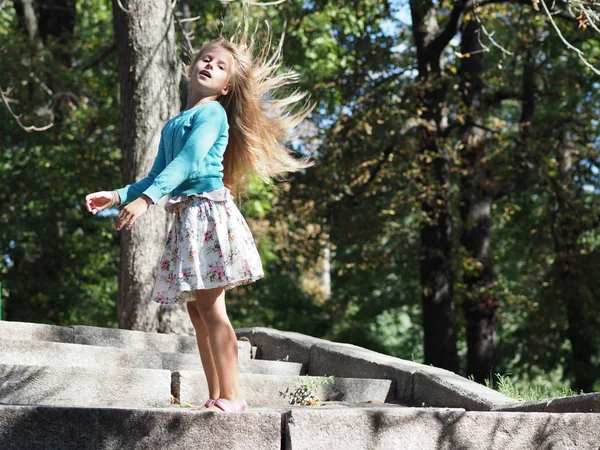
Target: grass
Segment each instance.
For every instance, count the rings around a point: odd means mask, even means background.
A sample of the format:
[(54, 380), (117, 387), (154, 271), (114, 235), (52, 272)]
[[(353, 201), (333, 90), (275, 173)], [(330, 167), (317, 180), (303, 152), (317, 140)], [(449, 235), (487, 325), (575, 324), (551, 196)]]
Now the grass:
[(508, 375), (496, 374), (496, 384), (490, 377), (485, 383), (488, 388), (492, 388), (505, 395), (519, 401), (533, 401), (550, 398), (579, 395), (569, 388), (564, 386), (559, 386), (553, 385), (546, 380), (535, 380), (541, 383), (523, 385), (517, 383)]

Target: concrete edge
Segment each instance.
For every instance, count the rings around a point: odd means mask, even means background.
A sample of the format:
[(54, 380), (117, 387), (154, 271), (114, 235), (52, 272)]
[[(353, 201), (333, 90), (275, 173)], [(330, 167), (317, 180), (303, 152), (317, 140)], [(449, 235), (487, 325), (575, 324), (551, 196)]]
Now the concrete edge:
[(447, 407), (478, 411), (488, 411), (509, 406), (517, 401), (493, 390), (446, 370), (390, 356), (349, 344), (334, 342), (296, 333), (261, 327), (237, 329), (235, 335), (247, 337), (253, 345), (258, 347), (258, 357), (265, 359), (288, 360), (302, 363), (306, 368), (306, 375), (329, 375), (345, 377), (394, 379), (396, 386), (395, 401), (406, 405)]
[(150, 449), (173, 450), (199, 448), (242, 450), (253, 449), (277, 450), (281, 448), (281, 414), (276, 411), (251, 411), (222, 414), (197, 412), (183, 408), (106, 408), (62, 407), (30, 405), (0, 405), (0, 448), (8, 450), (57, 449), (70, 450), (123, 449)]
[(537, 412), (560, 413), (600, 413), (600, 393), (589, 393), (587, 394), (543, 399), (535, 401), (529, 401), (519, 402), (503, 407), (497, 407), (493, 409), (494, 411), (509, 412)]
[[(57, 343), (139, 350), (164, 353), (185, 353), (198, 354), (197, 344), (195, 335), (179, 334), (171, 334), (113, 328), (107, 328), (83, 325), (76, 325), (62, 326), (36, 323), (0, 320), (0, 339)], [(245, 359), (252, 359), (253, 350), (249, 342), (238, 342), (238, 349)]]

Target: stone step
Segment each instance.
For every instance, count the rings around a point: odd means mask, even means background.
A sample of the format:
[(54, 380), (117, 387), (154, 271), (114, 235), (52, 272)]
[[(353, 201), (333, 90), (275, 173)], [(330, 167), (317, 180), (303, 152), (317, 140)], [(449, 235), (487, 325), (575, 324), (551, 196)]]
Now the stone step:
[[(385, 402), (391, 400), (394, 390), (394, 384), (393, 380), (373, 379), (334, 378), (334, 384), (318, 385), (315, 390), (317, 395), (321, 401), (332, 400), (351, 402)], [(292, 392), (299, 385), (322, 380), (323, 377), (303, 377), (268, 375), (260, 375), (248, 373), (240, 373), (239, 377), (241, 389), (249, 405), (253, 406), (270, 405), (287, 405), (290, 401), (279, 394), (287, 389)], [(172, 393), (182, 404), (188, 404), (196, 405), (201, 404), (209, 397), (204, 372), (184, 371), (173, 372)]]
[[(6, 321), (0, 321), (0, 339), (14, 339), (28, 341), (60, 342), (105, 347), (114, 347), (134, 350), (156, 351), (166, 353), (188, 353), (197, 354), (198, 350), (195, 336), (169, 334), (85, 326), (69, 326), (65, 327), (52, 325)], [(252, 350), (250, 343), (246, 340), (240, 340), (238, 344), (240, 359), (250, 359)]]
[(171, 402), (171, 372), (164, 370), (138, 369), (117, 369), (93, 367), (74, 367), (19, 365), (0, 364), (0, 404), (7, 404), (102, 407), (168, 407)]
[[(172, 395), (182, 404), (202, 405), (209, 396), (204, 372), (186, 371), (172, 372), (159, 369), (121, 368), (0, 364), (0, 377), (1, 381), (0, 404), (29, 404), (59, 406), (120, 407), (164, 407), (170, 404)], [(305, 377), (240, 373), (240, 387), (249, 405), (287, 405), (289, 401), (279, 394), (287, 389), (294, 390), (298, 384), (321, 379), (321, 377)], [(353, 402), (369, 401), (384, 402), (393, 391), (392, 382), (388, 380), (350, 379), (337, 378), (335, 383), (317, 387), (316, 392), (320, 399)]]
[(300, 363), (282, 361), (275, 361), (252, 359), (245, 362), (240, 360), (239, 367), (239, 371), (243, 373), (269, 375), (292, 376), (305, 375), (303, 365)]
[(252, 449), (279, 450), (281, 446), (281, 414), (277, 412), (253, 411), (226, 414), (198, 412), (183, 408), (148, 409), (53, 407), (0, 405), (0, 447), (4, 450), (47, 450), (51, 449), (72, 450), (158, 449), (162, 450), (207, 449), (247, 450)]
[[(241, 359), (239, 362), (239, 371), (246, 373), (295, 376), (303, 374), (303, 367), (301, 363), (248, 359)], [(187, 370), (196, 371), (201, 371), (203, 370), (199, 355), (195, 355), (182, 353), (162, 353), (163, 363), (163, 368), (173, 371)]]
[(235, 330), (238, 338), (246, 338), (258, 348), (258, 358), (270, 360), (288, 360), (303, 363), (308, 375), (332, 375), (339, 377), (393, 379), (396, 383), (395, 401), (401, 403), (419, 406), (455, 407), (483, 411), (508, 407), (515, 404), (515, 400), (475, 382), (462, 377), (450, 371), (389, 356), (349, 344), (328, 341), (297, 333), (258, 327)]
[(496, 411), (529, 412), (567, 413), (578, 412), (589, 412), (600, 413), (600, 392), (562, 397), (550, 398), (534, 401), (519, 402), (505, 407), (496, 409)]
[(294, 408), (283, 415), (282, 448), (292, 450), (340, 449), (407, 450), (453, 450), (458, 449), (481, 450), (522, 450), (526, 449), (579, 450), (597, 450), (600, 442), (600, 414), (588, 413), (559, 414), (553, 413), (507, 413), (418, 408)]
[(84, 345), (58, 342), (29, 341), (6, 339), (0, 339), (0, 363), (39, 366), (65, 366), (99, 368), (131, 368), (162, 369), (162, 363), (161, 354), (153, 351)]
[(378, 450), (404, 449), (409, 450), (520, 450), (524, 449), (583, 450), (597, 450), (600, 437), (600, 413), (577, 413), (567, 414), (545, 413), (484, 412), (423, 408), (385, 407), (372, 406), (364, 407), (331, 406), (321, 407), (254, 408), (242, 413), (228, 413), (200, 412), (185, 408), (94, 408), (0, 405), (0, 440), (3, 450), (59, 449), (63, 450), (154, 449), (210, 448), (218, 449), (351, 450), (369, 449)]
[[(63, 366), (130, 368), (167, 369), (177, 369), (180, 362), (183, 367), (193, 367), (198, 370), (202, 370), (198, 350), (194, 353), (163, 353), (156, 351), (122, 348), (56, 342), (34, 341), (27, 341), (12, 339), (0, 339), (0, 363), (7, 364)], [(250, 356), (248, 342), (238, 341), (238, 356), (240, 365), (251, 370), (254, 366)], [(258, 363), (257, 370), (262, 370), (264, 364)], [(298, 364), (289, 370), (297, 370)], [(280, 367), (276, 363), (273, 368)]]

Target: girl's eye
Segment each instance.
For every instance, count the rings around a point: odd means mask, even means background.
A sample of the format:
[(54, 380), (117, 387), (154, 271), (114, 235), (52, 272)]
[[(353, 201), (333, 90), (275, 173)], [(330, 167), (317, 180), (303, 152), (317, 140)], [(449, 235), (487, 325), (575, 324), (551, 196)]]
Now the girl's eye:
[(219, 67), (221, 70), (225, 70), (223, 66), (219, 66)]

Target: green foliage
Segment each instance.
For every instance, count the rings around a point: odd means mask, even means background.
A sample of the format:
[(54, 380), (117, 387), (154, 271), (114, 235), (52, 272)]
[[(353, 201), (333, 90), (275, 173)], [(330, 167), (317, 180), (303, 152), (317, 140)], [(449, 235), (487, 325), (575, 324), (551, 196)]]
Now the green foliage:
[(570, 396), (577, 395), (577, 393), (573, 391), (560, 380), (560, 374), (555, 373), (548, 375), (542, 374), (532, 380), (516, 380), (507, 375), (496, 374), (496, 379), (494, 383), (492, 380), (486, 380), (486, 386), (490, 388), (494, 388), (504, 395), (519, 401), (533, 401), (551, 398)]
[[(5, 319), (63, 324), (82, 324), (116, 326), (116, 279), (118, 263), (118, 239), (112, 231), (110, 217), (93, 217), (81, 208), (85, 195), (93, 189), (110, 187), (120, 183), (118, 167), (120, 156), (116, 139), (117, 118), (116, 61), (113, 53), (91, 64), (112, 42), (112, 16), (105, 3), (93, 1), (80, 12), (72, 43), (62, 44), (50, 40), (44, 45), (28, 46), (23, 30), (19, 29), (14, 10), (3, 8), (0, 16), (5, 26), (0, 27), (1, 68), (7, 76), (3, 89), (9, 91), (14, 113), (21, 114), (24, 125), (55, 123), (48, 131), (26, 133), (8, 113), (6, 108), (0, 108), (0, 120), (4, 127), (1, 139), (0, 171), (4, 185), (11, 188), (0, 191), (0, 247), (3, 257), (0, 263), (6, 304)], [(70, 45), (70, 61), (66, 62), (61, 58), (63, 45)]]

